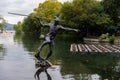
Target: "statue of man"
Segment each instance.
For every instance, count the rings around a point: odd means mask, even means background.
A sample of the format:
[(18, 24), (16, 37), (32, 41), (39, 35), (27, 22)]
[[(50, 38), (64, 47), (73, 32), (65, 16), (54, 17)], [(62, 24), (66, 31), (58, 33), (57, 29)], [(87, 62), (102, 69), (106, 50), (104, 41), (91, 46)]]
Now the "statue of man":
[[(42, 23), (39, 17), (35, 17), (39, 20), (40, 25), (44, 28), (45, 27), (49, 27), (49, 32), (44, 36), (41, 37), (45, 39), (45, 40), (38, 49), (38, 51), (35, 55), (35, 57), (39, 60), (43, 59), (44, 60), (47, 60), (51, 55), (53, 51), (54, 47), (53, 44), (54, 46), (54, 40), (59, 29), (61, 29), (71, 31), (79, 32), (79, 30), (77, 29), (75, 29), (64, 27), (58, 24), (60, 23), (58, 22), (62, 21), (57, 17), (54, 18), (54, 24), (51, 23), (45, 24)], [(47, 55), (45, 59), (44, 59), (40, 56), (40, 53), (42, 49), (45, 45), (47, 45), (48, 43), (49, 47), (50, 50)]]

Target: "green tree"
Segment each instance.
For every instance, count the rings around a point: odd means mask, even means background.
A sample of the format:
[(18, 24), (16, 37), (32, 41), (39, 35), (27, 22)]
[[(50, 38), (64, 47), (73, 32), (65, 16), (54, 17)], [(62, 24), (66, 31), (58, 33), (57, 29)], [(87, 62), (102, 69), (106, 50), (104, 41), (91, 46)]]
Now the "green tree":
[(114, 23), (116, 25), (120, 20), (119, 15), (120, 17), (120, 1), (118, 0), (103, 0), (103, 3), (102, 1), (104, 8), (105, 12), (108, 13), (113, 21), (113, 25)]
[(34, 10), (34, 14), (32, 15), (37, 16), (48, 18), (53, 18), (56, 14), (57, 16), (62, 6), (62, 4), (56, 0), (47, 0), (44, 2), (39, 4), (38, 8), (35, 8)]
[(118, 32), (119, 34), (120, 29), (119, 31), (120, 27), (119, 25), (120, 23), (120, 16), (119, 18), (120, 14), (120, 1), (118, 0), (103, 0), (102, 3), (104, 7), (104, 11), (108, 14), (109, 14), (111, 19), (113, 22), (108, 28), (109, 33), (112, 35), (113, 34), (117, 35)]
[(14, 25), (14, 29), (16, 32), (17, 33), (21, 33), (22, 31), (22, 23), (19, 21), (18, 23)]
[[(94, 7), (93, 5), (91, 12), (92, 12), (89, 16), (88, 14), (89, 18), (88, 16), (89, 19), (88, 22), (89, 20), (92, 26), (94, 22), (95, 27), (96, 25), (101, 26), (108, 26), (110, 22), (111, 24), (112, 22), (109, 15), (104, 12), (104, 9), (102, 4), (101, 3), (101, 2), (93, 0), (94, 4)], [(95, 1), (95, 2), (94, 3), (94, 1)]]
[(6, 23), (5, 19), (1, 16), (0, 17), (0, 27), (1, 31), (3, 31), (3, 27), (4, 28)]
[(31, 33), (34, 34), (40, 34), (40, 27), (38, 21), (36, 21), (36, 20), (32, 15), (31, 13), (29, 16), (25, 18), (22, 25), (22, 29), (25, 34)]
[[(56, 15), (58, 15), (59, 11), (61, 8), (61, 3), (56, 0), (47, 0), (44, 2), (39, 4), (38, 8), (35, 8), (33, 13), (32, 13), (27, 17), (24, 19), (22, 27), (23, 25), (23, 28), (22, 29), (25, 34), (30, 33), (34, 34), (38, 34), (38, 36), (41, 32), (41, 28), (38, 21), (33, 17), (38, 16), (43, 18), (52, 18)], [(45, 19), (44, 23), (45, 22), (50, 22), (50, 20), (47, 20)]]
[(77, 28), (81, 30), (81, 34), (84, 35), (86, 35), (86, 32), (90, 34), (96, 33), (100, 34), (103, 32), (98, 32), (98, 29), (101, 29), (110, 23), (111, 21), (109, 17), (110, 16), (105, 13), (104, 12), (103, 7), (99, 1), (93, 0), (73, 0), (73, 2), (67, 2), (63, 4), (61, 11), (61, 15), (60, 15), (62, 19), (64, 19), (67, 23), (63, 25), (69, 26), (73, 26), (71, 27)]

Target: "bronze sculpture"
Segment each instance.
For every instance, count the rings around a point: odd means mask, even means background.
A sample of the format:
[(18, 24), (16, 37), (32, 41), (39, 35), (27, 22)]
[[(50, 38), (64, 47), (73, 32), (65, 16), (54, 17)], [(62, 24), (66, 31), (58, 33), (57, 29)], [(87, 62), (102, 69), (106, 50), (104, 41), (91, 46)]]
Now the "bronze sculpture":
[[(42, 60), (41, 59), (45, 61), (48, 60), (48, 59), (51, 55), (53, 51), (54, 47), (53, 49), (54, 41), (54, 40), (59, 29), (61, 29), (71, 31), (79, 32), (79, 30), (77, 29), (67, 28), (60, 25), (59, 24), (60, 21), (63, 21), (61, 20), (57, 17), (55, 16), (54, 20), (54, 24), (51, 23), (45, 24), (42, 23), (40, 18), (38, 17), (34, 17), (39, 20), (40, 25), (44, 28), (45, 27), (49, 27), (49, 32), (44, 36), (41, 37), (45, 39), (45, 40), (38, 49), (37, 54), (35, 54), (35, 56), (38, 60)], [(42, 49), (45, 45), (47, 45), (48, 43), (49, 47), (50, 50), (45, 59), (43, 59), (40, 55), (40, 53)]]

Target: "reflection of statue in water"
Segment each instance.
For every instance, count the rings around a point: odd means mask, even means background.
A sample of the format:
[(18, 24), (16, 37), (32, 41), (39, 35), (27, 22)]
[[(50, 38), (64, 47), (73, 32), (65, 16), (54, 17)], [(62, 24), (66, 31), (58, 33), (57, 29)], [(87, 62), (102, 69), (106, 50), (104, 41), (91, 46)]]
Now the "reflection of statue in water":
[[(42, 23), (39, 17), (35, 17), (39, 20), (40, 25), (44, 28), (45, 27), (49, 27), (49, 31), (45, 36), (41, 36), (46, 40), (42, 43), (44, 44), (40, 44), (42, 45), (38, 48), (38, 51), (36, 55), (35, 56), (38, 60), (42, 60), (40, 59), (45, 60), (46, 60), (50, 57), (52, 53), (54, 48), (53, 47), (55, 37), (59, 29), (67, 30), (72, 31), (78, 32), (80, 30), (77, 29), (67, 28), (60, 25), (59, 24), (59, 23), (61, 20), (60, 21), (58, 17), (55, 17), (54, 22), (54, 24), (49, 23), (47, 24), (42, 24)], [(40, 55), (40, 53), (42, 49), (45, 45), (47, 45), (48, 43), (49, 47), (50, 50), (45, 59), (43, 59)]]
[(39, 74), (40, 76), (41, 72), (45, 72), (45, 73), (47, 76), (47, 80), (52, 80), (52, 79), (48, 72), (47, 73), (47, 69), (50, 67), (39, 67), (39, 68), (36, 72), (34, 76), (36, 80), (36, 78), (39, 80), (40, 80)]

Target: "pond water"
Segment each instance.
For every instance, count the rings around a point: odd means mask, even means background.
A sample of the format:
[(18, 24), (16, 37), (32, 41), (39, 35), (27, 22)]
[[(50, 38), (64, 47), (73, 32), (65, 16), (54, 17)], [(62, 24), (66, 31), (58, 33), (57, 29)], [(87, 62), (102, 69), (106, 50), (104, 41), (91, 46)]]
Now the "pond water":
[[(70, 39), (72, 38), (58, 38), (55, 40), (54, 51), (52, 55), (49, 60), (53, 65), (51, 66), (53, 67), (46, 68), (36, 67), (35, 64), (35, 60), (34, 55), (37, 49), (42, 42), (42, 41), (33, 36), (17, 35), (13, 32), (8, 32), (10, 33), (0, 33), (0, 80), (120, 80), (120, 57), (119, 53), (107, 53), (97, 54), (91, 53), (93, 54), (86, 53), (88, 54), (83, 54), (77, 53), (77, 54), (69, 52), (70, 44), (75, 42), (77, 41)], [(47, 53), (49, 49), (48, 50), (48, 46), (46, 46), (42, 51), (41, 55), (45, 57)]]

